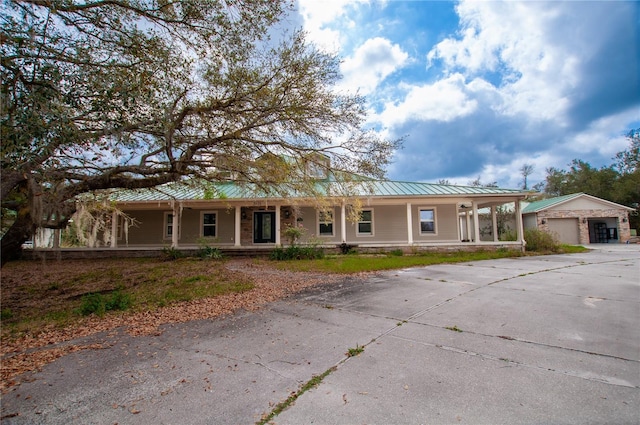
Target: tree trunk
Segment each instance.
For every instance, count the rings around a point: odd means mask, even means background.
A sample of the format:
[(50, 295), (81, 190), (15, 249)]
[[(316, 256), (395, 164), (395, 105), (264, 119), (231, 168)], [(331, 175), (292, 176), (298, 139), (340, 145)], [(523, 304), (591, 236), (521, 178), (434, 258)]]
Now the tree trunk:
[(33, 223), (29, 212), (25, 212), (23, 213), (19, 213), (15, 221), (5, 234), (2, 236), (1, 243), (1, 263), (0, 267), (4, 266), (8, 261), (20, 258), (22, 251), (22, 244), (30, 238), (33, 233)]

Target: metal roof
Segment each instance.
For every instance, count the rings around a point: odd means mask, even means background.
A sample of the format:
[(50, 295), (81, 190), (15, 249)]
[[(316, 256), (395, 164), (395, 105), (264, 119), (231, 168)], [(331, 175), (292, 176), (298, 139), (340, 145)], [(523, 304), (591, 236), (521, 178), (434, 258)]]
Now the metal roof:
[(580, 193), (571, 194), (552, 198), (545, 199), (538, 201), (533, 202), (527, 205), (522, 211), (523, 214), (530, 213), (538, 212), (549, 208), (553, 206), (573, 199), (583, 195), (581, 191)]
[(632, 211), (633, 208), (622, 205), (581, 192), (547, 199), (529, 203), (522, 211), (523, 214), (532, 213), (536, 213), (572, 200), (581, 197), (589, 198), (598, 202), (606, 204), (616, 208), (620, 208)]
[[(208, 199), (217, 200), (225, 199), (229, 200), (309, 197), (291, 185), (272, 185), (261, 188), (253, 184), (246, 184), (230, 182), (222, 183), (212, 183), (208, 182), (199, 184), (193, 181), (170, 183), (147, 189), (120, 190), (113, 193), (111, 199), (117, 202), (144, 202), (172, 200), (204, 200)], [(363, 180), (363, 181), (347, 183), (344, 189), (338, 181), (317, 181), (315, 189), (318, 193), (325, 196), (337, 196), (344, 194), (349, 196), (380, 197), (446, 196), (527, 195), (520, 190), (491, 187), (460, 186), (415, 182), (408, 182), (385, 180)]]

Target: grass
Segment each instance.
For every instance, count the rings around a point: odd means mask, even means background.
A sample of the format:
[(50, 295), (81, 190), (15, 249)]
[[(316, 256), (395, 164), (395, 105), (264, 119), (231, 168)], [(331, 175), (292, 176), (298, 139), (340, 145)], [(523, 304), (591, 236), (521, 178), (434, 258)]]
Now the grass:
[(478, 251), (474, 252), (456, 251), (447, 253), (435, 252), (399, 256), (395, 254), (387, 255), (344, 255), (330, 256), (317, 260), (293, 260), (274, 263), (274, 267), (287, 270), (348, 274), (371, 271), (379, 271), (447, 263), (453, 263), (505, 258), (521, 256), (521, 252), (511, 251)]
[[(2, 332), (18, 333), (35, 332), (47, 325), (64, 326), (73, 322), (83, 315), (101, 315), (120, 310), (139, 311), (150, 310), (181, 302), (247, 291), (255, 286), (245, 275), (227, 270), (224, 266), (224, 261), (205, 261), (195, 258), (175, 258), (171, 261), (148, 258), (79, 260), (43, 263), (18, 261), (9, 263), (2, 268)], [(521, 256), (518, 251), (498, 250), (500, 251), (452, 252), (430, 252), (411, 255), (394, 252), (388, 254), (366, 255), (336, 255), (314, 260), (269, 261), (270, 266), (285, 270), (348, 274), (363, 272), (397, 269), (446, 263), (454, 263)], [(586, 251), (582, 246), (561, 246), (561, 252), (569, 253)]]
[(169, 262), (156, 259), (131, 259), (94, 260), (90, 261), (77, 260), (53, 263), (49, 266), (36, 262), (9, 262), (3, 269), (3, 283), (2, 318), (3, 334), (7, 331), (14, 333), (34, 332), (46, 325), (65, 326), (83, 316), (94, 314), (102, 316), (112, 311), (137, 311), (152, 310), (179, 302), (215, 297), (226, 294), (248, 291), (254, 287), (253, 283), (239, 274), (227, 270), (221, 261), (204, 261), (192, 258), (182, 258)]
[(298, 391), (292, 392), (287, 399), (277, 404), (269, 414), (264, 415), (255, 425), (267, 425), (274, 418), (290, 406), (304, 393), (316, 387), (330, 374), (336, 370), (336, 367), (332, 367), (321, 374), (313, 377), (301, 386)]
[(356, 347), (354, 348), (349, 348), (346, 354), (349, 357), (354, 357), (364, 352), (364, 347), (362, 346), (356, 345)]

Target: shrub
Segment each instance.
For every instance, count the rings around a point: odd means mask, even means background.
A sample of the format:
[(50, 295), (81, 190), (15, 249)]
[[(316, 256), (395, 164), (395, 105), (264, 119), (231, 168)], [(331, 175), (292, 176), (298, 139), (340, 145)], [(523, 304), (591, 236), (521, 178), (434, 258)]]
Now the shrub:
[(517, 241), (517, 234), (515, 231), (511, 230), (507, 230), (500, 234), (499, 240), (502, 241)]
[(355, 247), (346, 243), (342, 243), (339, 247), (342, 254), (346, 255), (347, 254), (352, 254), (356, 253)]
[(165, 260), (170, 261), (178, 259), (183, 257), (184, 255), (182, 252), (177, 249), (173, 247), (164, 247), (162, 251), (162, 258)]
[(221, 259), (223, 258), (223, 254), (220, 248), (216, 247), (204, 246), (199, 249), (197, 253), (197, 257), (204, 259)]
[(131, 296), (120, 291), (121, 290), (117, 290), (113, 292), (109, 298), (108, 298), (99, 293), (91, 293), (83, 296), (81, 305), (78, 311), (81, 315), (86, 316), (93, 314), (100, 316), (102, 316), (108, 311), (114, 311), (116, 310), (123, 311), (128, 309), (132, 303)]
[(541, 252), (557, 252), (560, 250), (560, 246), (551, 234), (537, 229), (526, 229), (524, 233), (526, 244), (526, 251)]
[(301, 225), (296, 226), (289, 226), (284, 230), (283, 234), (288, 240), (290, 245), (293, 246), (301, 239), (305, 232), (305, 228)]
[(271, 252), (270, 259), (278, 261), (287, 260), (316, 259), (324, 258), (324, 250), (316, 246), (290, 246), (286, 248), (278, 247)]
[(105, 311), (125, 311), (130, 307), (132, 303), (131, 296), (119, 290), (115, 290), (111, 295), (110, 299), (105, 302)]
[(101, 294), (97, 293), (92, 293), (86, 295), (82, 297), (82, 303), (79, 309), (79, 313), (84, 316), (87, 316), (93, 314), (100, 316), (104, 315), (105, 311), (106, 311), (104, 298)]

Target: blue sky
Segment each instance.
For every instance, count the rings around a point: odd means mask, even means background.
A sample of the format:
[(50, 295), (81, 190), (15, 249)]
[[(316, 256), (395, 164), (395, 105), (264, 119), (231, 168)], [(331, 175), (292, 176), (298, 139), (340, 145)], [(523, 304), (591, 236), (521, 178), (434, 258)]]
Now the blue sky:
[(534, 173), (528, 178), (530, 186), (544, 179), (548, 167), (565, 168), (574, 159), (581, 159), (596, 167), (611, 165), (614, 154), (629, 146), (623, 135), (630, 129), (640, 127), (640, 7), (638, 2), (557, 1), (497, 2), (297, 0), (296, 11), (289, 19), (289, 24), (302, 26), (317, 45), (342, 57), (340, 90), (358, 91), (367, 96), (370, 110), (369, 124), (388, 138), (406, 137), (403, 150), (397, 151), (387, 177), (396, 180), (435, 182), (443, 178), (457, 184), (467, 184), (479, 177), (483, 183), (496, 181), (502, 187), (521, 187), (520, 168), (525, 164), (534, 165)]

